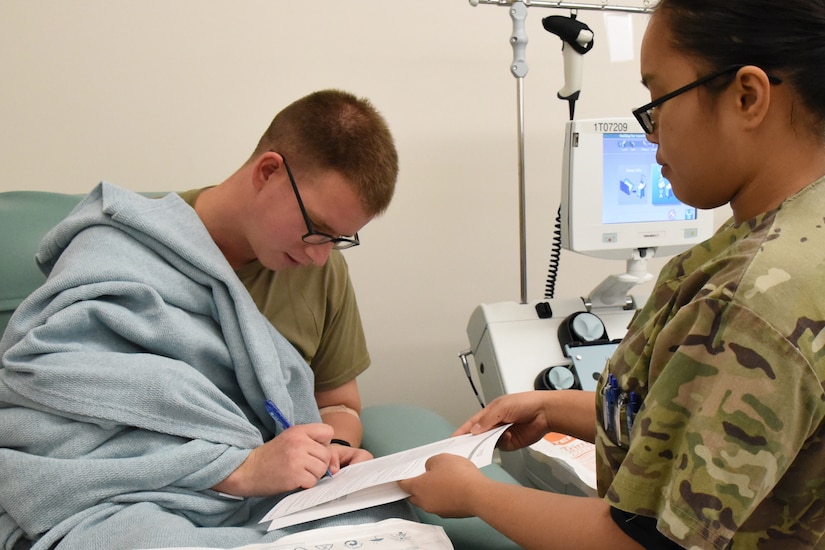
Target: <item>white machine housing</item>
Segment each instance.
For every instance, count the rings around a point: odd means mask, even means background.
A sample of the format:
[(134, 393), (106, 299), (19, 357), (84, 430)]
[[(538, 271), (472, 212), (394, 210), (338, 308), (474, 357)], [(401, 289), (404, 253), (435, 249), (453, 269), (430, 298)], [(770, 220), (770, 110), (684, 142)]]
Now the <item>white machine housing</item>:
[[(573, 315), (587, 311), (581, 298), (573, 298), (525, 303), (505, 302), (478, 305), (468, 321), (467, 331), (476, 375), (485, 404), (501, 395), (533, 390), (536, 378), (544, 369), (554, 366), (574, 366), (585, 390), (595, 390), (595, 382), (617, 345), (616, 341), (623, 337), (635, 311), (619, 307), (606, 309), (595, 312), (604, 325), (610, 343), (587, 347), (562, 349), (558, 336), (559, 327)], [(593, 495), (593, 489), (585, 484), (574, 472), (560, 463), (551, 461), (528, 447), (520, 451), (501, 453), (502, 466), (523, 484), (559, 493)], [(544, 302), (552, 312), (552, 317), (540, 318), (535, 305)], [(647, 297), (634, 296), (634, 301), (639, 308)], [(590, 357), (580, 357), (578, 352), (589, 349)]]

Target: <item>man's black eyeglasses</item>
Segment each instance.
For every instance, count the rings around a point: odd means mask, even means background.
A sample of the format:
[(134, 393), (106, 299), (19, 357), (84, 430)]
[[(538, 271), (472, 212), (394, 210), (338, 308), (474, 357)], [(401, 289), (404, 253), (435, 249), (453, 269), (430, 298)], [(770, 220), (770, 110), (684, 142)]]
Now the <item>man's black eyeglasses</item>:
[[(654, 111), (665, 102), (686, 92), (692, 89), (705, 84), (721, 76), (737, 71), (746, 66), (744, 63), (727, 67), (723, 69), (700, 78), (641, 107), (632, 112), (634, 116), (647, 134), (652, 134), (655, 129), (655, 123), (653, 117)], [(781, 84), (783, 80), (769, 75), (769, 81), (773, 84)]]
[(360, 245), (360, 241), (357, 233), (352, 236), (340, 236), (336, 237), (313, 229), (311, 221), (305, 208), (294, 178), (294, 177), (285, 157), (281, 156), (303, 217), (307, 228), (307, 233), (302, 236), (303, 241), (308, 244), (323, 244), (333, 242), (333, 249), (341, 250)]

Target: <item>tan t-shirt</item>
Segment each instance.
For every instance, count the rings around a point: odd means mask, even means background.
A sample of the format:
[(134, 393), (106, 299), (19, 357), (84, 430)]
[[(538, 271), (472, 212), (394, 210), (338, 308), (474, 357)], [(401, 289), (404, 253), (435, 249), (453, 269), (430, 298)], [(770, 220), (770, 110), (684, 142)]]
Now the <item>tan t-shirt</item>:
[[(344, 255), (339, 251), (333, 250), (324, 266), (302, 266), (276, 272), (256, 261), (235, 271), (259, 309), (283, 336), (292, 343), (309, 364), (315, 374), (315, 391), (325, 391), (334, 389), (353, 379), (369, 367), (370, 360), (356, 299)], [(178, 193), (192, 207), (202, 188)]]

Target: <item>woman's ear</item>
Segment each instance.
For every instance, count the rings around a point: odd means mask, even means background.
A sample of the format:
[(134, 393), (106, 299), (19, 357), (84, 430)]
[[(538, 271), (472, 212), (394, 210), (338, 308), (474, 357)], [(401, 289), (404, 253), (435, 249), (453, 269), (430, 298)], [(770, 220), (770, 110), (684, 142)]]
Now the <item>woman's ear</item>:
[(745, 129), (752, 130), (762, 124), (768, 113), (771, 103), (771, 84), (768, 75), (760, 68), (753, 66), (746, 66), (739, 70), (733, 85), (736, 93), (737, 113)]

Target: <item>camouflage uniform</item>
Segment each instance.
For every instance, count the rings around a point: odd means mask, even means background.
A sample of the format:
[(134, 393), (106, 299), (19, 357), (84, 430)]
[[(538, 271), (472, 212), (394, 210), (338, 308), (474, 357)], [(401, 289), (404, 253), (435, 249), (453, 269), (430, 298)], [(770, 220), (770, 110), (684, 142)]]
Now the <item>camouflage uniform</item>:
[[(659, 531), (686, 548), (825, 548), (825, 387), (825, 299), (821, 294), (825, 279), (825, 177), (784, 202), (781, 207), (738, 225), (729, 222), (706, 242), (671, 260), (663, 269), (649, 301), (637, 315), (601, 379), (597, 399), (597, 439), (599, 494), (615, 507), (628, 513), (657, 518)], [(619, 400), (618, 433), (604, 422), (606, 372), (613, 374), (624, 397), (632, 392), (643, 401), (628, 438), (625, 400)]]

